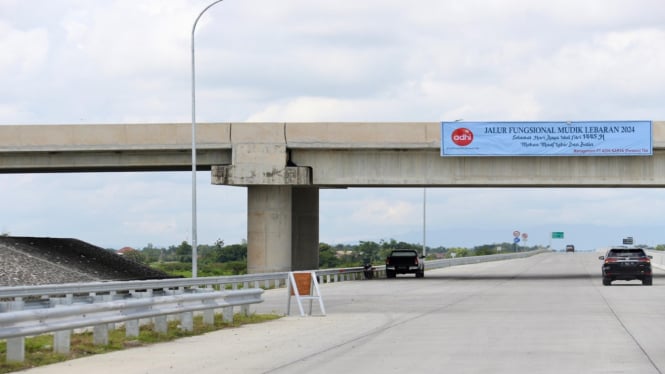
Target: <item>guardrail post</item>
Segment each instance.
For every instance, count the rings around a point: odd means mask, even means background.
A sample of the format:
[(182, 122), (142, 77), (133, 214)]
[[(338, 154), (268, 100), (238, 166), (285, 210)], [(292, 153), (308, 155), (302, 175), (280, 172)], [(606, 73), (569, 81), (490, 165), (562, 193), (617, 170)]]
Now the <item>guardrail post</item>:
[(63, 330), (61, 331), (56, 331), (53, 337), (54, 347), (54, 353), (66, 355), (70, 353), (71, 341), (71, 330)]
[[(206, 325), (214, 325), (214, 310), (212, 307), (211, 309), (207, 309), (203, 311), (203, 323)], [(203, 304), (207, 305), (214, 304), (214, 302), (210, 300), (205, 300), (207, 301), (203, 301)]]
[(181, 330), (190, 332), (193, 331), (193, 313), (191, 312), (182, 312), (180, 320)]
[(100, 324), (102, 325), (97, 325), (93, 327), (93, 344), (96, 345), (108, 345), (109, 340), (108, 333), (108, 324)]
[[(6, 341), (6, 362), (23, 362), (25, 359), (25, 337), (17, 337), (15, 338), (8, 338)], [(18, 311), (23, 310), (25, 304), (22, 297), (16, 297), (13, 302), (8, 305), (9, 311)]]
[(139, 335), (139, 320), (130, 320), (125, 322), (125, 336), (128, 337), (138, 337)]
[[(113, 301), (113, 296), (115, 293), (115, 291), (110, 291), (109, 294), (101, 295), (98, 296), (101, 298), (101, 302), (106, 302)], [(108, 330), (112, 330), (111, 331), (116, 329), (116, 324), (114, 323), (110, 323), (108, 324), (107, 325), (107, 332), (106, 334), (107, 336), (105, 345), (108, 344)]]
[(160, 334), (167, 334), (168, 330), (168, 325), (167, 316), (163, 315), (162, 316), (158, 316), (154, 317), (154, 331)]
[(23, 362), (25, 359), (25, 337), (17, 337), (15, 338), (8, 338), (6, 341), (6, 362)]
[[(53, 335), (53, 352), (57, 354), (61, 354), (65, 355), (70, 353), (71, 340), (71, 336), (72, 330), (62, 330), (60, 331), (55, 331)], [(67, 294), (65, 298), (60, 300), (61, 304), (53, 306), (55, 308), (59, 308), (64, 306), (71, 305), (73, 301), (73, 294)]]
[(25, 302), (24, 302), (22, 297), (16, 297), (12, 303), (10, 304), (9, 309), (11, 311), (16, 311), (23, 310), (24, 308)]
[(229, 323), (233, 322), (233, 307), (224, 307), (222, 310), (222, 314), (223, 322)]

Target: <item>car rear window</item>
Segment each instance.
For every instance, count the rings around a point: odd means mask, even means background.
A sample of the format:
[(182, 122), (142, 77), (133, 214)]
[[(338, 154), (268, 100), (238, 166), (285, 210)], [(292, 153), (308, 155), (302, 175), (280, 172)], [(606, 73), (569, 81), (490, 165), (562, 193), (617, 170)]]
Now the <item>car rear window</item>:
[(646, 257), (646, 255), (644, 251), (640, 249), (613, 249), (608, 252), (608, 257)]
[(415, 254), (415, 252), (411, 251), (396, 251), (391, 253), (391, 256), (396, 257), (413, 257)]

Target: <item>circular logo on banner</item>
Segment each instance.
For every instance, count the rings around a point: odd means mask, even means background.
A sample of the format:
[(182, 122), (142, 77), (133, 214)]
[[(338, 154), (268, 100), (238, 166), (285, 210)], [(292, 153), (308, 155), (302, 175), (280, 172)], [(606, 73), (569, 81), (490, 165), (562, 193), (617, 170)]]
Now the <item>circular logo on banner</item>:
[(472, 142), (474, 137), (472, 131), (466, 128), (457, 128), (451, 133), (451, 138), (454, 143), (459, 146), (467, 146)]

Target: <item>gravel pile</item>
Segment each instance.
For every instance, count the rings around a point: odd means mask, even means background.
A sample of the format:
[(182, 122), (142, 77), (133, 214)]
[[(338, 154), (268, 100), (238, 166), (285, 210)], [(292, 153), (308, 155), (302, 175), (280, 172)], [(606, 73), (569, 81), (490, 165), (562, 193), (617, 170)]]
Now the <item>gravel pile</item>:
[(123, 280), (138, 280), (171, 278), (168, 274), (132, 261), (114, 253), (76, 239), (1, 236), (0, 241), (0, 286), (19, 286), (100, 281)]

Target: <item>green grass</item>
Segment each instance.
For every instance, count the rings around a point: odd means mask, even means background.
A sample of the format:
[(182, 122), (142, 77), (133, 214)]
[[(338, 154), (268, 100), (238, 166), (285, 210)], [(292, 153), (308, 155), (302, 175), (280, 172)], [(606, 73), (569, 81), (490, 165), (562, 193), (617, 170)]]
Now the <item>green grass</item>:
[[(223, 263), (200, 263), (198, 267), (197, 276), (202, 277), (208, 277), (225, 276), (246, 274), (247, 265), (246, 261), (231, 261)], [(158, 262), (149, 264), (150, 267), (163, 271), (170, 275), (191, 278), (192, 274), (191, 263), (175, 262), (169, 262), (161, 263)]]
[(152, 330), (152, 325), (141, 326), (138, 337), (129, 338), (125, 337), (125, 328), (120, 328), (109, 331), (109, 345), (94, 346), (92, 332), (71, 334), (71, 346), (69, 355), (61, 355), (53, 353), (53, 338), (51, 334), (37, 336), (25, 339), (25, 361), (21, 363), (6, 363), (6, 341), (0, 341), (0, 373), (7, 373), (55, 363), (77, 358), (157, 343), (170, 341), (184, 337), (197, 335), (226, 328), (236, 327), (247, 324), (262, 323), (282, 317), (274, 314), (252, 314), (248, 316), (241, 314), (235, 314), (232, 322), (224, 322), (221, 314), (216, 314), (213, 325), (203, 325), (202, 317), (197, 315), (194, 319), (194, 329), (190, 332), (183, 331), (177, 328), (179, 321), (170, 321), (167, 334), (160, 334)]

